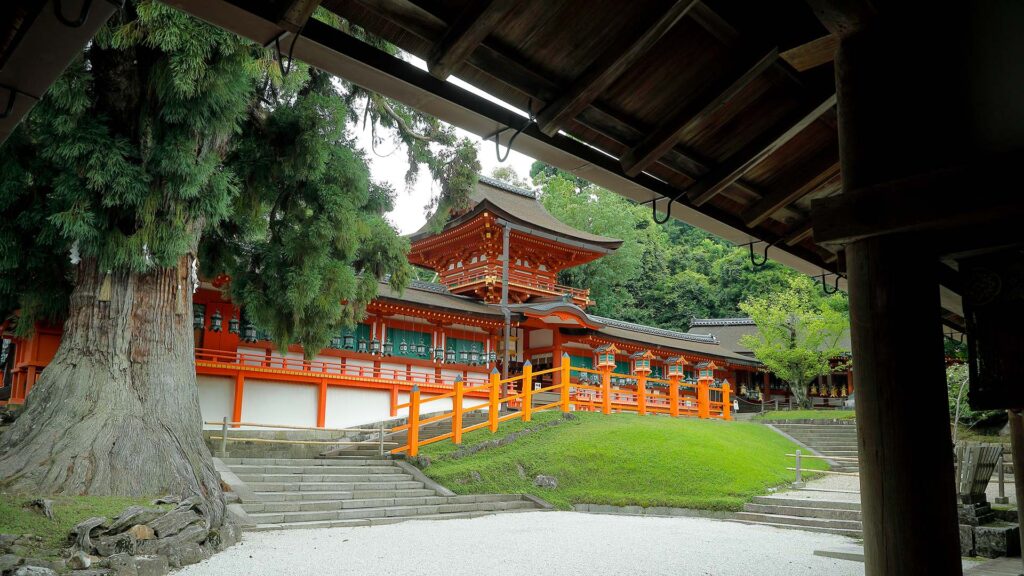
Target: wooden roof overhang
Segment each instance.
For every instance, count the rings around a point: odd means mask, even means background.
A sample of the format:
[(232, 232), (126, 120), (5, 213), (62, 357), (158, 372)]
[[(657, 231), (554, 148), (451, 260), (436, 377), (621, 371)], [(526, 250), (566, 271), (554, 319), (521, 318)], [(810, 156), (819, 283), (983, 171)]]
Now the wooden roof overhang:
[[(518, 0), (167, 0), (169, 4), (264, 45), (279, 44), (300, 60), (481, 136), (498, 134), (504, 146), (513, 131), (521, 128), (514, 149), (665, 212), (672, 200), (671, 216), (740, 244), (750, 243), (776, 261), (813, 276), (820, 275), (845, 290), (842, 254), (816, 244), (810, 218), (810, 203), (840, 192), (833, 64), (836, 41), (805, 1), (747, 2), (739, 0)], [(428, 63), (428, 72), (310, 17), (318, 5)], [(946, 281), (940, 289), (944, 323), (959, 330), (963, 325), (961, 298)], [(535, 117), (536, 121), (445, 80), (451, 74)]]

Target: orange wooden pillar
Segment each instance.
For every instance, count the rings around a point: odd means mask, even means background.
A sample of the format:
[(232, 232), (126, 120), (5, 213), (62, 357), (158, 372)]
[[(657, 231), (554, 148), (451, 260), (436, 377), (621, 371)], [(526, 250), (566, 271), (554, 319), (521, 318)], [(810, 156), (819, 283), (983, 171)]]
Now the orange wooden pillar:
[(532, 364), (530, 360), (526, 360), (523, 365), (521, 402), (522, 422), (530, 422), (532, 419), (532, 407), (533, 383)]
[(601, 381), (602, 401), (601, 412), (606, 415), (611, 413), (611, 367), (603, 367), (601, 370)]
[(721, 389), (723, 406), (722, 411), (722, 418), (725, 420), (732, 420), (731, 411), (731, 404), (730, 393), (731, 391), (729, 382), (727, 380), (723, 382)]
[(456, 377), (454, 384), (454, 391), (452, 417), (451, 416), (452, 425), (452, 440), (455, 445), (461, 444), (462, 440), (463, 416), (463, 409), (464, 384), (461, 377)]
[(316, 426), (321, 428), (325, 427), (325, 422), (327, 398), (327, 385), (326, 380), (319, 380), (318, 401), (317, 422)]
[(411, 389), (410, 394), (410, 401), (408, 423), (408, 431), (407, 435), (408, 441), (408, 446), (407, 455), (411, 457), (417, 456), (418, 450), (419, 417), (420, 403), (420, 393), (418, 385), (414, 385)]
[(637, 377), (637, 392), (638, 412), (641, 416), (646, 415), (646, 388), (647, 374), (644, 372), (640, 372)]
[(489, 399), (489, 428), (492, 433), (497, 432), (498, 428), (498, 422), (500, 407), (499, 396), (500, 378), (500, 374), (496, 369), (492, 369), (490, 376)]
[(390, 391), (390, 416), (393, 418), (397, 416), (398, 392), (398, 385), (392, 385)]
[[(244, 374), (240, 371), (235, 378), (235, 383), (233, 403), (232, 422), (242, 422), (242, 409), (244, 393)], [(233, 428), (238, 428), (238, 425), (233, 425)]]
[(698, 404), (698, 414), (699, 418), (706, 419), (710, 417), (710, 387), (711, 379), (702, 377), (698, 379), (698, 392), (697, 396)]
[(571, 382), (571, 361), (570, 357), (567, 353), (563, 353), (561, 357), (561, 377), (560, 400), (561, 408), (562, 412), (570, 412), (569, 394)]
[(669, 393), (669, 401), (670, 405), (669, 410), (670, 417), (679, 417), (679, 394), (680, 376), (676, 375), (671, 375), (669, 378), (670, 382)]

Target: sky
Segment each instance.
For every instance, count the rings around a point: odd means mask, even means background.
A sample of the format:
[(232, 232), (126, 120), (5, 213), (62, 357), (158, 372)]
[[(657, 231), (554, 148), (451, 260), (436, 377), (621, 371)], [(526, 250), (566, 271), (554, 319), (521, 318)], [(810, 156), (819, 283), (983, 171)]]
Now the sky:
[[(411, 188), (407, 187), (404, 178), (408, 168), (405, 150), (395, 150), (395, 144), (388, 142), (378, 145), (375, 153), (371, 146), (370, 126), (363, 128), (361, 123), (351, 131), (364, 151), (370, 164), (372, 178), (376, 181), (390, 183), (397, 192), (396, 209), (387, 215), (400, 234), (409, 234), (416, 231), (425, 223), (427, 215), (424, 210), (432, 194), (439, 193), (439, 185), (432, 180), (427, 169), (421, 167), (416, 184)], [(512, 150), (505, 163), (499, 163), (496, 157), (493, 140), (485, 142), (477, 135), (455, 128), (459, 137), (467, 137), (477, 143), (478, 153), (482, 174), (489, 176), (494, 168), (501, 166), (511, 166), (520, 177), (527, 178), (534, 159)], [(451, 76), (448, 81), (525, 116), (524, 112), (477, 89)], [(406, 60), (426, 71), (426, 65), (423, 60), (407, 55)]]

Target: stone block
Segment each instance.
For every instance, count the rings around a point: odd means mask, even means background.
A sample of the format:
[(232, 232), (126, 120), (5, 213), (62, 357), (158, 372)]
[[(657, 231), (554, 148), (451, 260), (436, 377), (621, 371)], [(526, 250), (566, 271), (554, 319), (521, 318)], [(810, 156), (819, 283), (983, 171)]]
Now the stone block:
[(974, 527), (974, 540), (976, 555), (988, 558), (994, 558), (1006, 556), (1020, 556), (1019, 526), (1007, 523)]
[(111, 576), (138, 576), (137, 566), (134, 557), (125, 553), (121, 553), (110, 556), (107, 560), (107, 564), (111, 572)]
[(161, 538), (176, 534), (187, 526), (200, 521), (202, 517), (190, 508), (180, 507), (148, 523), (158, 537)]
[(126, 530), (130, 527), (141, 524), (144, 525), (166, 514), (166, 510), (155, 508), (139, 506), (130, 506), (123, 511), (112, 523), (108, 529), (108, 533), (116, 534)]
[(111, 536), (104, 536), (93, 539), (93, 545), (100, 556), (112, 556), (118, 554), (122, 554), (135, 555), (137, 548), (137, 539), (131, 533), (126, 532)]
[(135, 561), (137, 569), (137, 576), (165, 576), (169, 570), (169, 563), (167, 557), (162, 555), (149, 555), (145, 556), (136, 556)]
[(134, 536), (136, 540), (149, 540), (155, 538), (155, 533), (152, 528), (144, 524), (135, 524), (125, 532), (133, 536)]
[(50, 568), (37, 566), (22, 566), (13, 571), (13, 576), (57, 576), (57, 572)]
[(968, 557), (975, 555), (974, 538), (974, 527), (966, 524), (959, 524), (960, 538), (961, 556)]

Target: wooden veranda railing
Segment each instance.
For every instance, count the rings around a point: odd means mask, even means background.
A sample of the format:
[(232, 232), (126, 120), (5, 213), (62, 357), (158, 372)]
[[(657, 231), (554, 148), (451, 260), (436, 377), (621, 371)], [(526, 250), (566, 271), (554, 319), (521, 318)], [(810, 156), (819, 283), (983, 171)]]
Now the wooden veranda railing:
[[(730, 385), (726, 381), (717, 386), (711, 378), (700, 379), (696, 383), (686, 382), (677, 376), (669, 379), (650, 378), (642, 374), (615, 374), (610, 369), (596, 370), (571, 366), (569, 356), (563, 354), (560, 366), (534, 372), (529, 361), (523, 365), (523, 374), (502, 379), (496, 369), (492, 371), (488, 383), (475, 385), (456, 380), (452, 392), (421, 398), (419, 388), (414, 386), (410, 393), (409, 402), (397, 405), (399, 409), (408, 408), (408, 423), (392, 428), (393, 432), (407, 431), (407, 442), (390, 451), (416, 457), (420, 447), (447, 440), (461, 444), (463, 434), (487, 427), (492, 433), (497, 432), (501, 423), (518, 419), (529, 422), (535, 412), (556, 409), (566, 412), (573, 410), (589, 410), (609, 414), (613, 412), (635, 412), (640, 415), (662, 414), (674, 417), (685, 416), (731, 420)], [(419, 428), (446, 420), (451, 420), (451, 431), (428, 439), (419, 440)], [(453, 405), (451, 411), (426, 418), (420, 418), (426, 404), (447, 400)], [(600, 386), (571, 381), (571, 371), (599, 375)], [(463, 425), (464, 415), (477, 411), (487, 411), (488, 419), (468, 426)], [(550, 374), (559, 376), (553, 384), (534, 389), (534, 379)], [(466, 406), (465, 401), (468, 393), (486, 393), (488, 401)], [(535, 407), (533, 398), (547, 392), (558, 399)], [(634, 382), (635, 389), (611, 385), (613, 376), (621, 382)], [(647, 384), (665, 385), (666, 392), (647, 391)], [(518, 411), (501, 415), (502, 407), (512, 408)]]

